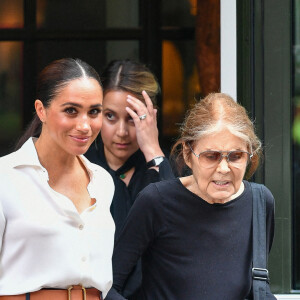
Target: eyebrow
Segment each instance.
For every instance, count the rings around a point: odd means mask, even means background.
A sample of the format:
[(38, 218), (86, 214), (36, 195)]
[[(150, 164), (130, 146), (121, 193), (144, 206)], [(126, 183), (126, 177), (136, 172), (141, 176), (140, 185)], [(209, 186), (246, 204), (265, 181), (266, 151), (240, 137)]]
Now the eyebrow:
[[(103, 109), (103, 112), (108, 112), (108, 111), (115, 114), (119, 114), (118, 113), (115, 109), (110, 108), (107, 108)], [(127, 111), (127, 115), (130, 116), (130, 115)]]
[(104, 111), (110, 111), (115, 112), (115, 110), (110, 108), (105, 108)]
[[(67, 106), (73, 106), (77, 107), (82, 108), (82, 105), (81, 105), (77, 103), (69, 102), (65, 102), (67, 103), (64, 103), (61, 105), (62, 107)], [(91, 105), (90, 108), (93, 108), (102, 107), (102, 104), (93, 104), (95, 105)]]

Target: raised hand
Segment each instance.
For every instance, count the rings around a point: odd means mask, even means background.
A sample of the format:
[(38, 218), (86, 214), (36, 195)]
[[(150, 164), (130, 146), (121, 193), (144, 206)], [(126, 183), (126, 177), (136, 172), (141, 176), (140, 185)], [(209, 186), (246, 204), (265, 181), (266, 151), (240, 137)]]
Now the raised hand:
[(157, 117), (157, 109), (154, 108), (152, 102), (150, 98), (144, 90), (142, 93), (146, 104), (145, 104), (140, 100), (130, 95), (127, 96), (127, 101), (129, 105), (126, 109), (129, 114), (132, 118), (135, 124), (137, 141), (141, 150), (143, 153), (147, 162), (151, 160), (157, 156), (164, 156), (159, 144), (158, 138)]

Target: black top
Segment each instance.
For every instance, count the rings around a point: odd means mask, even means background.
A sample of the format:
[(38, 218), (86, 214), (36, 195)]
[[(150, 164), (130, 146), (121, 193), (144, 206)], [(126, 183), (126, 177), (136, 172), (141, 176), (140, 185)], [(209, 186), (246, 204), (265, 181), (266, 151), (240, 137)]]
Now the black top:
[[(249, 183), (244, 180), (245, 190), (241, 195), (233, 200), (224, 204), (210, 204), (191, 192), (182, 185), (179, 178), (149, 185), (138, 197), (129, 214), (115, 247), (113, 258), (114, 288), (110, 291), (108, 299), (125, 299), (115, 291), (121, 291), (128, 274), (141, 255), (143, 279), (140, 300), (171, 300), (176, 299), (193, 300), (197, 299), (206, 300), (216, 299), (237, 300), (246, 299), (251, 289), (252, 245), (252, 195)], [(274, 200), (270, 191), (265, 187), (267, 211), (267, 248), (271, 248), (274, 231)], [(271, 293), (268, 286), (267, 299), (276, 299)]]
[[(99, 165), (109, 172), (114, 180), (115, 188), (115, 192), (111, 206), (111, 211), (116, 227), (116, 238), (119, 232), (138, 193), (145, 187), (151, 183), (174, 178), (168, 159), (165, 159), (159, 166), (159, 173), (154, 169), (148, 169), (146, 166), (146, 162), (143, 153), (139, 150), (132, 155), (125, 163), (122, 167), (115, 171), (108, 166), (104, 153), (104, 147), (100, 134), (91, 146), (85, 156), (92, 162)], [(132, 168), (134, 166), (135, 171), (130, 181), (128, 186), (120, 179), (120, 175), (123, 174)]]
[[(159, 166), (159, 173), (154, 169), (148, 169), (146, 166), (146, 162), (143, 153), (139, 150), (132, 155), (125, 163), (122, 167), (115, 171), (108, 166), (104, 153), (104, 149), (103, 142), (100, 135), (99, 135), (96, 140), (91, 146), (85, 156), (92, 162), (99, 165), (109, 172), (114, 180), (115, 188), (115, 192), (111, 206), (111, 212), (116, 226), (115, 239), (118, 236), (130, 209), (134, 202), (138, 193), (146, 186), (151, 183), (174, 178), (168, 159), (165, 159)], [(123, 288), (122, 293), (127, 296), (132, 300), (139, 300), (136, 295), (141, 282), (141, 267), (139, 262), (132, 272)], [(131, 169), (134, 166), (135, 171), (130, 181), (128, 186), (120, 179), (120, 175)]]

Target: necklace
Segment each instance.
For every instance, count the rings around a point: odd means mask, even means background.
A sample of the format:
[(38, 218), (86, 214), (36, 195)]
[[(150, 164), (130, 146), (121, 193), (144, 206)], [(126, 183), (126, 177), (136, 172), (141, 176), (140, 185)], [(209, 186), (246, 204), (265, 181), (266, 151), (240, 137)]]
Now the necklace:
[(121, 179), (125, 179), (126, 178), (126, 174), (124, 173), (125, 174), (120, 174), (119, 177)]

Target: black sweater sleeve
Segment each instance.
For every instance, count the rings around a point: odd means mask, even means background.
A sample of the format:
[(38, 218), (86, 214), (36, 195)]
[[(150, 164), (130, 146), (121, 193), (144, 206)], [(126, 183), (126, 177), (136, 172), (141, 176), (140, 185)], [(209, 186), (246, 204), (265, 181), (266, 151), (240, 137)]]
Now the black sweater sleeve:
[(115, 300), (126, 299), (120, 295), (129, 275), (139, 259), (152, 241), (157, 236), (164, 225), (162, 216), (163, 212), (162, 204), (159, 198), (155, 185), (151, 184), (140, 193), (132, 207), (129, 213), (119, 237), (116, 242), (113, 255), (113, 287), (106, 299)]
[[(158, 172), (153, 168), (148, 169), (145, 162), (144, 167), (140, 166), (139, 168), (136, 172), (135, 178), (133, 180), (135, 187), (131, 187), (136, 191), (133, 191), (133, 195), (137, 195), (140, 191), (146, 187), (151, 183), (160, 182), (158, 181), (173, 179), (175, 178), (169, 161), (166, 157), (161, 164), (159, 166), (159, 170)], [(133, 186), (133, 184), (131, 185), (129, 186)]]
[(172, 168), (168, 159), (167, 158), (160, 164), (159, 169), (159, 174), (160, 180), (166, 180), (175, 178), (174, 174), (173, 173)]

